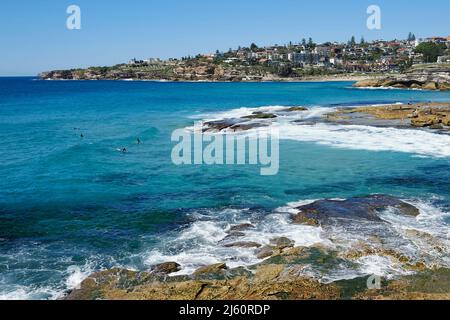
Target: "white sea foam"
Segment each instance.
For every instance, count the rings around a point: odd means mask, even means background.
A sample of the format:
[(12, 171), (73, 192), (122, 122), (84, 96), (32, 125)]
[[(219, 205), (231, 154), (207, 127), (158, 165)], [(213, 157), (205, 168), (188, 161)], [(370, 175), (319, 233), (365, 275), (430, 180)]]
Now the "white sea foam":
[(231, 268), (253, 265), (262, 261), (256, 257), (255, 248), (225, 247), (225, 243), (244, 242), (255, 242), (261, 245), (268, 245), (273, 238), (286, 237), (294, 241), (296, 246), (310, 246), (324, 242), (321, 236), (321, 228), (297, 225), (293, 225), (289, 219), (290, 215), (280, 213), (270, 214), (252, 224), (256, 227), (244, 231), (245, 236), (226, 240), (230, 226), (253, 222), (249, 215), (249, 210), (228, 209), (208, 217), (215, 220), (196, 221), (178, 235), (166, 242), (165, 247), (152, 250), (145, 261), (150, 265), (170, 261), (177, 262), (182, 266), (182, 270), (174, 275), (185, 274), (190, 274), (199, 267), (216, 263), (224, 262)]
[[(330, 248), (343, 252), (359, 248), (362, 244), (377, 249), (391, 249), (398, 251), (401, 247), (400, 253), (409, 257), (412, 263), (422, 261), (429, 266), (446, 267), (450, 266), (450, 230), (446, 221), (450, 215), (450, 213), (432, 204), (436, 199), (432, 198), (428, 201), (414, 200), (403, 200), (418, 208), (420, 212), (419, 216), (415, 217), (400, 215), (392, 209), (385, 210), (379, 216), (389, 224), (382, 224), (370, 221), (347, 221), (328, 225), (322, 232), (322, 238), (330, 240), (332, 244)], [(305, 269), (305, 275), (313, 275), (325, 282), (332, 282), (337, 280), (348, 279), (368, 275), (377, 275), (388, 278), (403, 275), (411, 274), (411, 270), (405, 269), (400, 262), (392, 257), (374, 254), (362, 257), (354, 261), (360, 267), (356, 268), (342, 265), (326, 273), (320, 272), (313, 266)], [(297, 207), (312, 202), (307, 200), (288, 204), (286, 207), (278, 208), (282, 212), (289, 212), (293, 214), (298, 213)], [(368, 239), (368, 235), (373, 235), (374, 239)], [(323, 244), (328, 244), (324, 239)]]
[(377, 255), (368, 255), (370, 256), (365, 256), (358, 259), (355, 261), (360, 265), (359, 272), (363, 275), (374, 275), (390, 279), (396, 276), (403, 275), (413, 274), (413, 272), (404, 269), (401, 264), (390, 257), (383, 256)]
[(41, 300), (45, 297), (50, 297), (50, 299), (59, 299), (64, 295), (61, 291), (54, 288), (47, 287), (43, 287), (37, 288), (16, 285), (8, 288), (3, 288), (0, 294), (0, 300)]
[(294, 111), (286, 111), (292, 106), (264, 106), (260, 107), (245, 107), (217, 112), (199, 114), (190, 117), (193, 119), (201, 119), (205, 121), (211, 121), (225, 119), (236, 119), (251, 115), (256, 112), (273, 113), (277, 114), (281, 119), (289, 119), (293, 120), (300, 119), (306, 119), (320, 116), (326, 113), (331, 112), (336, 109), (329, 107), (313, 107), (308, 109), (310, 110), (296, 112)]
[(76, 289), (78, 289), (82, 282), (91, 275), (93, 271), (93, 267), (89, 264), (86, 265), (82, 267), (81, 267), (74, 265), (75, 266), (70, 266), (67, 270), (68, 276), (66, 280), (66, 287), (71, 290)]
[[(402, 129), (391, 127), (376, 127), (364, 125), (344, 125), (324, 123), (296, 123), (295, 121), (301, 120), (318, 119), (326, 114), (336, 110), (336, 108), (324, 107), (312, 107), (308, 111), (292, 112), (285, 112), (287, 106), (266, 106), (257, 108), (241, 108), (215, 113), (198, 115), (193, 117), (207, 121), (242, 118), (256, 112), (265, 112), (278, 114), (276, 119), (257, 120), (261, 122), (265, 122), (278, 127), (281, 139), (293, 140), (305, 142), (311, 142), (337, 148), (376, 151), (388, 151), (410, 153), (416, 156), (450, 157), (450, 134), (440, 134), (425, 130), (407, 129)], [(248, 120), (251, 122), (256, 120)]]
[(381, 151), (392, 151), (401, 152), (438, 157), (450, 157), (450, 135), (438, 134), (421, 130), (407, 129), (385, 128), (357, 125), (336, 125), (319, 123), (312, 125), (306, 125), (286, 124), (280, 127), (280, 138), (299, 141), (314, 142), (324, 145), (340, 148), (360, 150)]

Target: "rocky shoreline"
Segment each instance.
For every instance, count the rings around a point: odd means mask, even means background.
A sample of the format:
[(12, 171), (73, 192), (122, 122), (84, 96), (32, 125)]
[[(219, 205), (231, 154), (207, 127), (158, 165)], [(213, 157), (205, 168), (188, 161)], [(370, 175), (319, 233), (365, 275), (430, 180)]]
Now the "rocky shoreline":
[(361, 88), (390, 88), (407, 89), (430, 90), (438, 90), (445, 91), (450, 90), (450, 66), (446, 65), (439, 65), (434, 64), (430, 65), (424, 65), (414, 66), (405, 72), (405, 73), (392, 76), (368, 79), (361, 80), (354, 84), (354, 87)]
[[(308, 247), (296, 246), (294, 241), (286, 237), (272, 238), (269, 245), (239, 241), (246, 231), (253, 228), (253, 224), (242, 224), (229, 227), (228, 233), (228, 245), (246, 248), (252, 248), (262, 261), (255, 265), (229, 269), (225, 263), (204, 266), (189, 275), (175, 275), (183, 268), (177, 262), (168, 262), (152, 266), (148, 271), (134, 271), (117, 268), (94, 273), (82, 282), (80, 287), (68, 293), (65, 299), (72, 300), (94, 300), (98, 299), (119, 300), (300, 300), (308, 299), (323, 300), (356, 299), (450, 299), (450, 268), (427, 260), (427, 255), (435, 251), (444, 254), (448, 253), (448, 247), (432, 235), (416, 230), (410, 230), (404, 235), (411, 238), (414, 244), (424, 240), (432, 249), (421, 258), (413, 257), (399, 249), (387, 246), (388, 240), (363, 228), (359, 231), (368, 239), (365, 243), (358, 242), (342, 250), (332, 246), (316, 245)], [(315, 226), (319, 226), (325, 230), (339, 222), (346, 226), (352, 221), (362, 225), (373, 222), (384, 229), (389, 228), (390, 223), (380, 218), (380, 213), (387, 209), (394, 210), (395, 214), (413, 219), (420, 214), (419, 209), (412, 205), (397, 198), (383, 195), (373, 195), (365, 197), (355, 197), (344, 201), (332, 200), (323, 200), (296, 207), (291, 217), (292, 224)], [(330, 281), (323, 281), (307, 272), (310, 266), (320, 269), (334, 268), (342, 264), (352, 265), (360, 259), (374, 256), (386, 258), (409, 271), (404, 275), (383, 279), (375, 289), (370, 286), (369, 274), (363, 275), (346, 280)]]
[(421, 103), (399, 104), (380, 106), (373, 106), (350, 108), (341, 108), (336, 111), (326, 115), (328, 121), (343, 124), (369, 124), (377, 126), (382, 126), (422, 128), (426, 128), (445, 132), (450, 130), (450, 102), (439, 103), (438, 101), (433, 103)]
[(293, 77), (282, 77), (273, 75), (269, 75), (258, 77), (251, 77), (245, 75), (235, 76), (218, 76), (214, 74), (201, 74), (193, 76), (175, 75), (167, 75), (148, 73), (137, 74), (133, 72), (107, 73), (103, 73), (96, 71), (91, 71), (87, 70), (82, 72), (77, 70), (56, 70), (54, 71), (42, 72), (37, 77), (42, 80), (52, 81), (85, 81), (89, 80), (120, 81), (143, 81), (166, 82), (175, 82), (208, 83), (221, 82), (225, 83), (230, 82), (246, 82), (250, 83), (271, 82), (288, 82), (292, 83), (299, 82), (331, 82), (350, 81), (354, 82), (367, 80), (372, 78), (371, 76), (358, 74), (344, 74), (317, 76)]
[[(299, 119), (294, 122), (299, 125), (320, 122), (347, 125), (367, 125), (379, 127), (414, 128), (430, 129), (437, 131), (446, 132), (450, 131), (450, 102), (431, 102), (429, 103), (415, 103), (352, 107), (344, 107), (322, 115), (313, 119)], [(225, 131), (237, 132), (270, 126), (271, 123), (281, 116), (288, 116), (297, 113), (301, 114), (310, 110), (302, 106), (285, 107), (275, 111), (256, 111), (252, 112), (248, 115), (237, 118), (231, 118), (206, 121), (203, 125), (203, 132), (207, 132), (215, 133)]]

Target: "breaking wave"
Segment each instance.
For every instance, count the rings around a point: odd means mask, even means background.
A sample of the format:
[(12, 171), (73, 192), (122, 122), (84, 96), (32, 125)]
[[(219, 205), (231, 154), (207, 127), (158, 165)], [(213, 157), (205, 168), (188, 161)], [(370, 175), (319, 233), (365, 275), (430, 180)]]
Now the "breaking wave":
[(388, 127), (377, 127), (365, 125), (344, 125), (327, 123), (323, 122), (323, 116), (337, 109), (333, 107), (313, 107), (306, 111), (296, 112), (284, 112), (289, 107), (283, 106), (268, 106), (257, 108), (240, 108), (217, 113), (205, 114), (196, 117), (208, 121), (230, 119), (237, 119), (250, 115), (255, 112), (273, 113), (277, 115), (277, 119), (257, 120), (263, 123), (267, 123), (278, 127), (281, 139), (310, 142), (337, 148), (360, 150), (402, 152), (421, 156), (438, 157), (450, 157), (450, 134), (435, 133), (425, 130)]

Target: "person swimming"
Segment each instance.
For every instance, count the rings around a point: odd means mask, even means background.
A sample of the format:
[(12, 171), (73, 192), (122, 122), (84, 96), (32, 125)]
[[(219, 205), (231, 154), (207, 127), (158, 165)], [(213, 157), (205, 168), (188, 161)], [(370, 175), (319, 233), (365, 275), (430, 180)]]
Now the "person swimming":
[(84, 136), (81, 132), (80, 137), (80, 138), (84, 138)]
[(124, 147), (121, 151), (123, 152), (121, 153), (127, 153), (127, 149), (125, 148)]
[(141, 144), (141, 142), (140, 138), (137, 138), (137, 144)]

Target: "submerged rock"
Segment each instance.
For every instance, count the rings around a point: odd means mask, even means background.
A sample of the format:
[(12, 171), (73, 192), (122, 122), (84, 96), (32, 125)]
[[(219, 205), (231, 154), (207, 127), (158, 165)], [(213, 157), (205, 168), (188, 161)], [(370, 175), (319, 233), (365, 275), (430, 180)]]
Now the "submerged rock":
[(226, 244), (223, 246), (229, 248), (233, 247), (248, 248), (258, 248), (262, 246), (261, 244), (254, 242), (249, 242), (241, 241), (243, 242), (238, 242), (227, 244)]
[(229, 232), (242, 231), (244, 231), (250, 229), (255, 228), (255, 226), (249, 223), (243, 223), (245, 224), (241, 224), (233, 226), (230, 228)]
[(228, 129), (235, 132), (242, 131), (246, 131), (257, 128), (268, 126), (268, 123), (261, 123), (255, 122), (249, 123), (242, 120), (230, 119), (226, 119), (222, 120), (212, 121), (204, 123), (203, 133), (214, 132), (220, 132)]
[(278, 117), (274, 114), (271, 113), (255, 112), (251, 115), (242, 117), (244, 119), (271, 119), (276, 118)]
[(308, 111), (308, 108), (300, 106), (296, 106), (298, 107), (291, 107), (285, 110), (286, 111), (293, 112), (304, 111)]
[(373, 195), (366, 197), (357, 197), (342, 201), (334, 200), (320, 200), (310, 204), (298, 207), (299, 213), (293, 217), (294, 223), (316, 225), (327, 223), (330, 219), (335, 218), (360, 219), (374, 221), (383, 221), (378, 215), (379, 212), (391, 208), (397, 213), (410, 216), (417, 216), (421, 213), (416, 207), (394, 197), (383, 195)]

